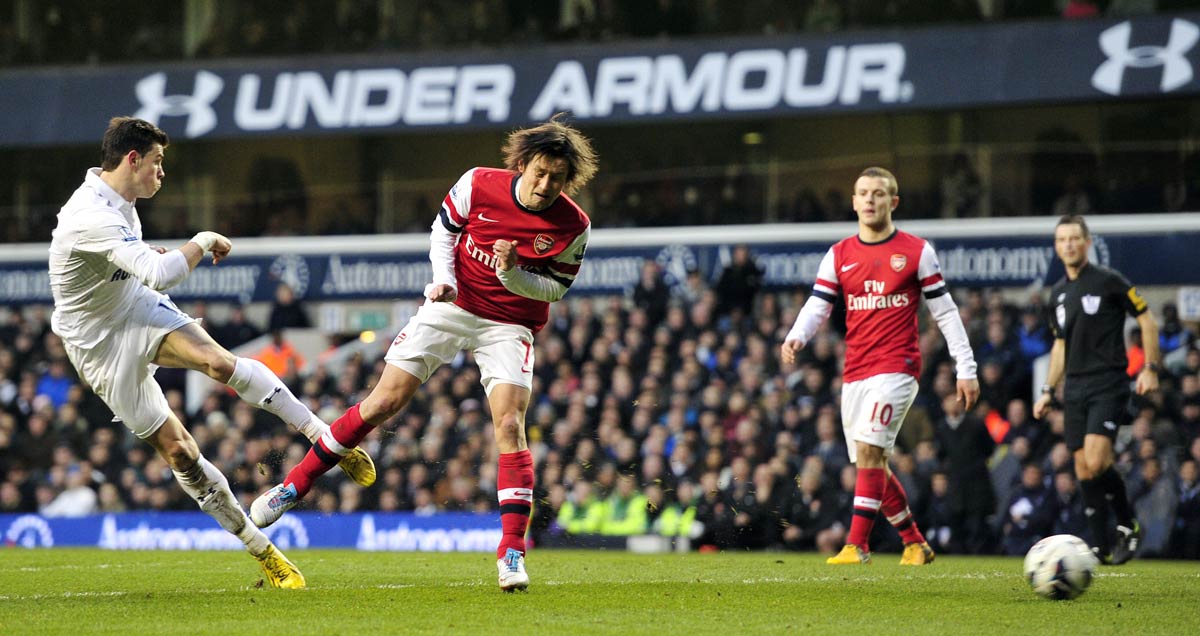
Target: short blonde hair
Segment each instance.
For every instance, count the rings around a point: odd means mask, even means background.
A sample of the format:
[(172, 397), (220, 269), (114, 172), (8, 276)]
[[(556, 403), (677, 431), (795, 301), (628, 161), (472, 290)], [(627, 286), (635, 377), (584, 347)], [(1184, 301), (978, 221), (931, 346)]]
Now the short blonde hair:
[(898, 195), (898, 182), (894, 174), (885, 168), (872, 166), (865, 169), (860, 173), (859, 178), (864, 177), (886, 178), (889, 182), (888, 193), (893, 196)]

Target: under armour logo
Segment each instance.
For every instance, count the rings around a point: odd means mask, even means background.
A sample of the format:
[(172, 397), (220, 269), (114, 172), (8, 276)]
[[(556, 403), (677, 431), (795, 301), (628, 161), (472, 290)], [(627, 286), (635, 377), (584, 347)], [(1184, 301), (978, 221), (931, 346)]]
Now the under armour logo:
[(197, 503), (203, 504), (208, 497), (216, 493), (215, 487), (210, 487), (206, 493), (201, 495), (197, 497)]
[(269, 396), (263, 399), (262, 402), (264, 404), (271, 404), (276, 395), (282, 390), (282, 387), (276, 387)]
[(215, 74), (207, 71), (197, 71), (192, 95), (165, 95), (167, 78), (165, 73), (161, 72), (147, 76), (137, 83), (135, 91), (143, 107), (134, 115), (157, 125), (161, 116), (187, 116), (188, 120), (185, 129), (186, 136), (191, 138), (200, 136), (212, 130), (217, 124), (217, 114), (211, 106), (223, 89), (223, 80)]
[(1168, 92), (1184, 85), (1192, 80), (1194, 71), (1190, 61), (1185, 56), (1200, 39), (1200, 27), (1191, 22), (1180, 19), (1173, 19), (1167, 46), (1155, 46), (1149, 45), (1130, 48), (1132, 24), (1127, 21), (1105, 30), (1099, 37), (1099, 47), (1110, 58), (1098, 67), (1092, 77), (1092, 85), (1098, 90), (1113, 95), (1120, 95), (1125, 71), (1129, 67), (1144, 68), (1163, 66), (1163, 72), (1160, 87), (1163, 92)]

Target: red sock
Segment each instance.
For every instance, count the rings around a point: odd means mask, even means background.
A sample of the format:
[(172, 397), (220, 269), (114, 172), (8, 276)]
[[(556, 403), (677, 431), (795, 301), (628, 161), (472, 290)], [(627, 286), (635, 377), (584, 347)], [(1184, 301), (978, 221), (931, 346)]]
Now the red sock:
[(859, 468), (857, 473), (853, 512), (847, 543), (857, 545), (865, 551), (869, 551), (868, 540), (887, 485), (885, 470), (881, 468)]
[(502, 538), (497, 549), (497, 558), (503, 558), (509, 548), (525, 553), (525, 534), (528, 526), (533, 496), (534, 472), (531, 453), (528, 449), (514, 453), (500, 454), (497, 481), (498, 496), (500, 507), (502, 531)]
[(901, 484), (893, 473), (888, 480), (886, 491), (882, 501), (882, 511), (888, 520), (899, 533), (905, 544), (916, 543), (924, 543), (925, 539), (919, 529), (910, 511), (906, 494)]
[(315, 480), (338, 464), (344, 455), (359, 444), (374, 427), (362, 420), (357, 403), (331, 425), (330, 430), (315, 443), (300, 464), (291, 470), (284, 481), (285, 485), (290, 484), (294, 486), (298, 495), (301, 499), (310, 491)]
[(359, 444), (376, 427), (363, 420), (360, 414), (360, 403), (350, 408), (340, 417), (333, 422), (329, 432), (333, 438), (344, 450), (338, 449), (340, 455), (344, 455)]

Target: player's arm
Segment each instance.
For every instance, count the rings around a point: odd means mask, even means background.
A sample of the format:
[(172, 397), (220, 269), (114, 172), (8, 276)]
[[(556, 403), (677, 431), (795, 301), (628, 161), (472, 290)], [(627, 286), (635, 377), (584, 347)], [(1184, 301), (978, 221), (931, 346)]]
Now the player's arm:
[(1051, 348), (1049, 368), (1047, 375), (1046, 382), (1042, 387), (1040, 396), (1033, 406), (1033, 416), (1037, 419), (1041, 419), (1046, 415), (1053, 400), (1057, 385), (1062, 381), (1065, 371), (1065, 340), (1061, 338), (1056, 338)]
[(444, 199), (438, 216), (432, 224), (430, 239), (430, 259), (433, 271), (433, 280), (425, 289), (425, 297), (434, 302), (451, 302), (457, 298), (457, 282), (455, 268), (454, 251), (462, 232), (468, 221), (474, 169), (463, 174)]
[(794, 364), (797, 354), (815, 334), (832, 313), (833, 306), (840, 289), (835, 264), (835, 253), (832, 248), (826, 254), (819, 265), (817, 278), (810, 295), (798, 314), (781, 347), (781, 361), (786, 364)]
[(1161, 357), (1158, 325), (1148, 307), (1148, 303), (1141, 297), (1136, 288), (1121, 274), (1115, 272), (1108, 280), (1109, 292), (1118, 296), (1127, 314), (1135, 317), (1141, 330), (1141, 336), (1145, 359), (1145, 364), (1137, 376), (1135, 385), (1137, 393), (1141, 395), (1158, 389), (1158, 373)]
[(552, 261), (550, 265), (539, 270), (535, 271), (518, 267), (517, 241), (497, 240), (492, 249), (497, 257), (496, 273), (499, 280), (509, 291), (524, 297), (547, 302), (559, 301), (567, 292), (574, 281), (583, 260), (590, 234), (590, 226), (583, 230), (561, 254)]
[(941, 273), (935, 252), (930, 244), (926, 242), (923, 248), (918, 269), (918, 277), (927, 306), (946, 342), (951, 356), (956, 364), (956, 389), (958, 401), (962, 403), (966, 409), (970, 409), (978, 399), (980, 391), (976, 373), (976, 364), (967, 334), (957, 306)]
[(955, 360), (957, 381), (956, 386), (957, 398), (968, 410), (974, 405), (980, 395), (980, 390), (976, 374), (976, 364), (967, 334), (956, 304), (948, 291), (934, 298), (925, 297), (928, 307), (946, 341), (951, 357)]
[(1159, 382), (1158, 373), (1160, 369), (1160, 350), (1159, 329), (1155, 319), (1150, 311), (1144, 311), (1135, 318), (1141, 330), (1142, 345), (1145, 355), (1145, 363), (1136, 380), (1136, 392), (1141, 395), (1157, 390)]
[(134, 237), (128, 229), (120, 225), (94, 228), (89, 238), (95, 244), (108, 244), (107, 259), (150, 288), (160, 291), (170, 289), (184, 280), (199, 263), (206, 252), (212, 252), (214, 265), (230, 253), (231, 245), (228, 238), (213, 232), (200, 232), (190, 241), (176, 250), (165, 250), (157, 249)]

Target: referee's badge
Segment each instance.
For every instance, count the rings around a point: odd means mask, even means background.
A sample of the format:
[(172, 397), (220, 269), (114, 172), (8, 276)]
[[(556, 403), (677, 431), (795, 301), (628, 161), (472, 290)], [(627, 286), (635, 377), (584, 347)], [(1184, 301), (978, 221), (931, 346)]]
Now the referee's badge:
[(1065, 306), (1060, 304), (1056, 306), (1055, 313), (1056, 318), (1059, 325), (1061, 329), (1065, 329), (1066, 311)]
[(1086, 314), (1093, 315), (1099, 310), (1101, 298), (1099, 296), (1091, 295), (1084, 295), (1081, 299), (1082, 308)]

